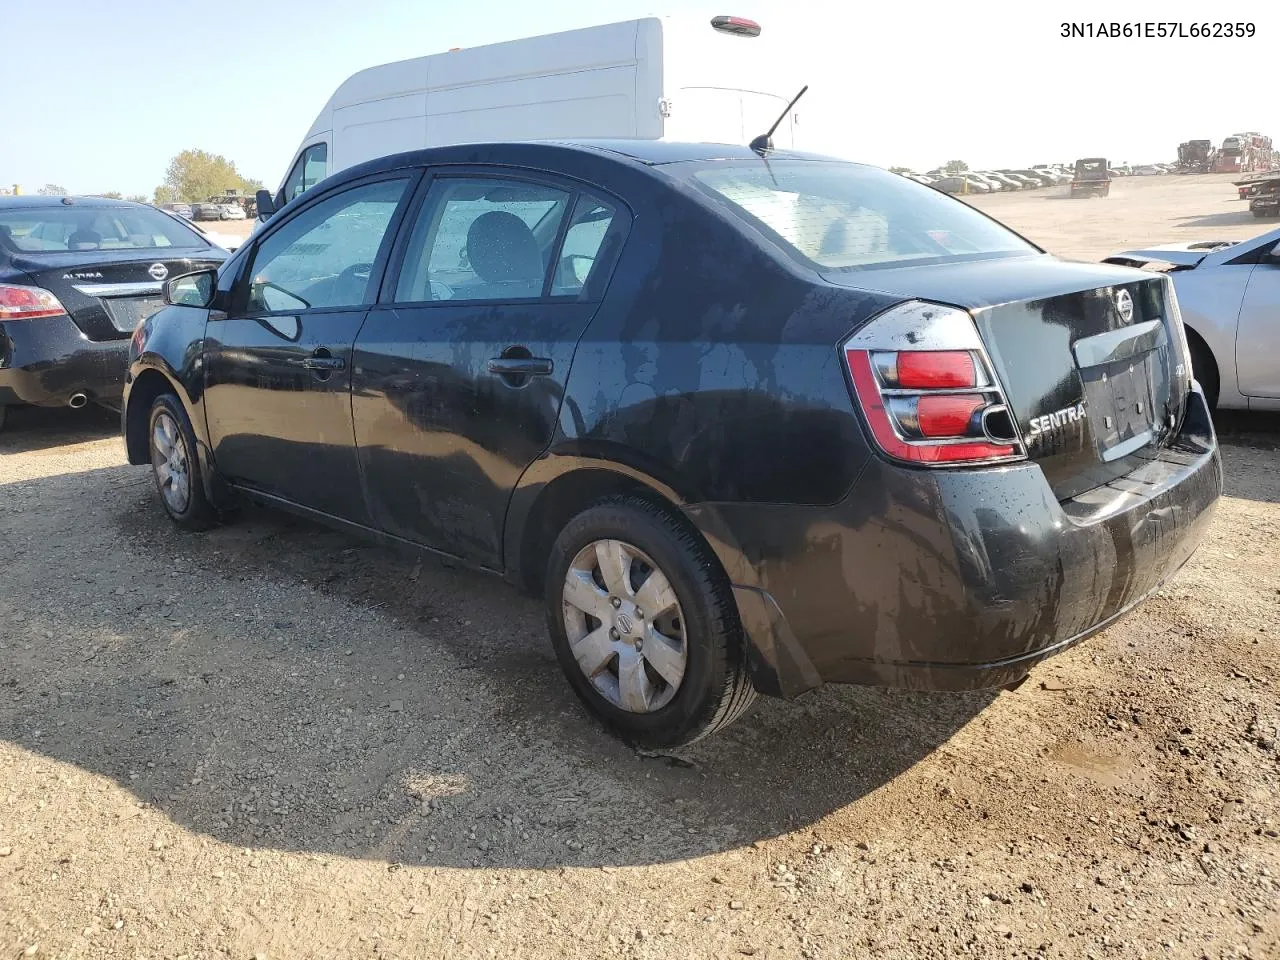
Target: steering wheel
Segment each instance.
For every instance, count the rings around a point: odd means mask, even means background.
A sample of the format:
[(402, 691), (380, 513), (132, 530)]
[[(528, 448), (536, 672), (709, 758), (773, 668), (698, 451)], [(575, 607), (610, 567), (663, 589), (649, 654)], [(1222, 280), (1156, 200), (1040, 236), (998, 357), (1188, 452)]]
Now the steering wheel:
[(358, 282), (361, 287), (361, 294), (366, 289), (372, 270), (372, 263), (355, 263), (342, 270), (336, 279), (335, 286), (338, 290), (344, 290)]

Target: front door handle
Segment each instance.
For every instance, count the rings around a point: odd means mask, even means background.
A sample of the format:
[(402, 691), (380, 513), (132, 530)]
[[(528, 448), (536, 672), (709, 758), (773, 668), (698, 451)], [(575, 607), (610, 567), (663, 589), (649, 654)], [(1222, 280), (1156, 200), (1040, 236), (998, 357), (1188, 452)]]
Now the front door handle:
[(533, 376), (550, 376), (553, 371), (553, 361), (549, 358), (527, 357), (499, 357), (489, 359), (487, 365), (488, 372), (495, 375), (528, 377)]
[(345, 361), (342, 357), (322, 356), (313, 356), (301, 360), (301, 366), (307, 369), (329, 371), (345, 369)]

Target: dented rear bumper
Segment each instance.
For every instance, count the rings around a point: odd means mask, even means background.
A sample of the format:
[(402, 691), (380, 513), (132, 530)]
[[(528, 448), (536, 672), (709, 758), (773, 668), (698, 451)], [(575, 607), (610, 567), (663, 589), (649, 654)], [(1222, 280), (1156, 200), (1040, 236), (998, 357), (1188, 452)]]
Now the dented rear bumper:
[(1190, 396), (1187, 415), (1176, 439), (1126, 477), (1059, 503), (1039, 467), (1029, 463), (983, 469), (917, 470), (872, 460), (842, 502), (828, 507), (705, 503), (688, 511), (712, 544), (734, 584), (756, 681), (762, 692), (791, 697), (824, 682), (872, 683), (923, 689), (973, 689), (1014, 683), (1037, 663), (1101, 630), (1139, 604), (1187, 561), (1205, 533), (1223, 484), (1217, 442), (1202, 394)]

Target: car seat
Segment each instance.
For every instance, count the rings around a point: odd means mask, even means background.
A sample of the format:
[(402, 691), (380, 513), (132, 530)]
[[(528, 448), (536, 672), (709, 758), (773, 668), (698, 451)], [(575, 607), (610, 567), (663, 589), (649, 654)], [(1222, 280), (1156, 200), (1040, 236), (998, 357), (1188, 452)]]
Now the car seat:
[(78, 228), (67, 238), (67, 250), (77, 250), (95, 248), (100, 246), (102, 241), (101, 235), (92, 230)]
[(469, 228), (466, 248), (471, 268), (485, 285), (476, 292), (483, 299), (502, 299), (536, 297), (541, 295), (545, 269), (532, 229), (519, 217), (506, 211), (489, 211), (476, 218)]

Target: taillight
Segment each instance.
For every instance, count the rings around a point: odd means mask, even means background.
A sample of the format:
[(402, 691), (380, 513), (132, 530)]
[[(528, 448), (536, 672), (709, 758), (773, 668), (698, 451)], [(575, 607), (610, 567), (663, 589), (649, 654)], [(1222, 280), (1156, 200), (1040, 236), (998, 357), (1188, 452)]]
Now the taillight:
[(19, 320), (63, 315), (67, 312), (55, 295), (44, 288), (0, 283), (0, 320)]
[(858, 401), (876, 443), (888, 456), (910, 463), (936, 465), (982, 464), (1020, 459), (1026, 456), (1001, 388), (971, 317), (964, 310), (913, 301), (890, 310), (870, 322), (841, 346)]

